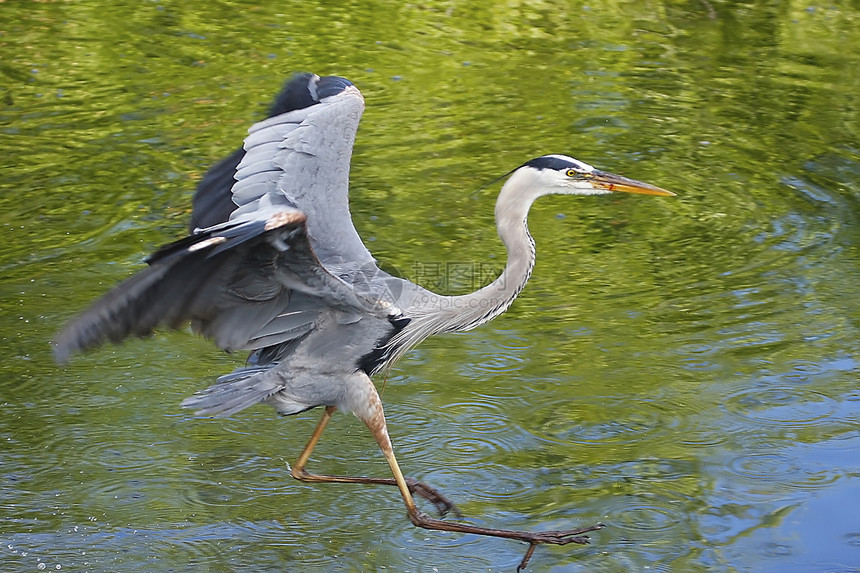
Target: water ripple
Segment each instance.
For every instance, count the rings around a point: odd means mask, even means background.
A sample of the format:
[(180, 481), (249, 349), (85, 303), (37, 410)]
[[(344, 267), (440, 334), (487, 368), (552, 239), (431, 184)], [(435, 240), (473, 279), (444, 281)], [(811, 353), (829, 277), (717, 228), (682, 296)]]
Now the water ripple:
[(497, 400), (489, 398), (478, 402), (460, 402), (451, 404), (445, 407), (444, 411), (460, 425), (472, 431), (484, 434), (495, 433), (505, 430), (509, 425), (505, 412)]
[(663, 423), (661, 410), (655, 402), (641, 401), (635, 411), (630, 409), (631, 397), (605, 397), (585, 398), (561, 406), (557, 403), (550, 403), (540, 406), (530, 413), (535, 435), (550, 441), (575, 444), (621, 444), (633, 442), (661, 427)]
[(733, 394), (725, 399), (723, 405), (726, 410), (745, 419), (762, 424), (793, 427), (811, 426), (833, 415), (838, 410), (838, 403), (825, 395), (802, 387), (771, 387), (747, 389)]
[[(716, 446), (725, 443), (733, 431), (737, 431), (737, 428), (733, 428), (722, 419), (713, 420), (713, 419), (699, 421), (701, 423), (691, 424), (687, 423), (687, 427), (679, 439), (679, 443), (688, 446), (700, 448), (706, 448)], [(716, 426), (710, 425), (716, 422)]]
[(852, 533), (848, 533), (843, 536), (844, 541), (849, 545), (860, 548), (860, 532), (854, 532)]
[(680, 528), (684, 521), (680, 508), (684, 505), (684, 500), (657, 494), (636, 494), (617, 498), (606, 507), (605, 523), (610, 526), (636, 533), (660, 533), (664, 536), (667, 531)]
[(816, 489), (831, 485), (846, 475), (838, 468), (803, 461), (782, 453), (762, 452), (755, 452), (738, 455), (732, 458), (726, 465), (727, 469), (736, 475), (754, 480), (758, 480), (777, 483), (783, 487), (794, 489)]

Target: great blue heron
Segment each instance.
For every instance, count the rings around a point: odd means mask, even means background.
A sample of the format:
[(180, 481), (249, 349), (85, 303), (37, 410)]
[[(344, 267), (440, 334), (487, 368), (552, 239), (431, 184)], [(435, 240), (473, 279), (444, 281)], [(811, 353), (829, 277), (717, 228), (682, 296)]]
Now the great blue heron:
[[(380, 270), (352, 224), (348, 204), (348, 178), (352, 147), (365, 100), (357, 88), (343, 78), (300, 74), (288, 81), (264, 120), (252, 126), (242, 148), (207, 172), (195, 193), (190, 235), (162, 248), (148, 259), (149, 266), (114, 288), (66, 327), (54, 341), (55, 357), (63, 362), (70, 354), (133, 335), (146, 336), (159, 326), (177, 328), (190, 321), (194, 329), (226, 350), (251, 350), (247, 365), (217, 379), (217, 383), (182, 402), (183, 407), (197, 409), (200, 415), (228, 416), (259, 402), (270, 403), (280, 414), (295, 414), (324, 405), (324, 414), (290, 473), (301, 481), (387, 484), (398, 486), (412, 523), (423, 528), (510, 538), (530, 544), (518, 569), (525, 567), (537, 544), (587, 543), (584, 533), (600, 528), (600, 524), (573, 530), (530, 532), (487, 528), (429, 517), (417, 509), (413, 494), (431, 501), (442, 515), (457, 508), (435, 488), (405, 477), (398, 466), (386, 426), (382, 404), (371, 378), (427, 337), (438, 333), (470, 330), (503, 313), (526, 284), (535, 262), (535, 246), (525, 220), (534, 200), (548, 194), (589, 195), (623, 192), (668, 196), (674, 193), (600, 170), (565, 155), (547, 155), (530, 160), (509, 173), (495, 207), (497, 231), (508, 252), (506, 268), (496, 280), (472, 294), (443, 296)], [(305, 466), (331, 416), (338, 409), (352, 412), (367, 425), (391, 467), (394, 479), (310, 474)]]

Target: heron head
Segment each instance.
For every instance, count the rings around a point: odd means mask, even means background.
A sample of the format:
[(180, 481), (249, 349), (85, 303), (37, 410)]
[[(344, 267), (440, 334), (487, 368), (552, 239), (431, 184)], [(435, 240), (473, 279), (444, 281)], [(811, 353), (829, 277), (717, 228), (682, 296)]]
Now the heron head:
[(536, 177), (535, 184), (541, 188), (542, 194), (559, 194), (592, 195), (622, 192), (666, 196), (674, 196), (674, 193), (646, 183), (611, 173), (598, 170), (588, 164), (568, 156), (555, 154), (541, 156), (526, 163), (515, 171), (528, 172)]

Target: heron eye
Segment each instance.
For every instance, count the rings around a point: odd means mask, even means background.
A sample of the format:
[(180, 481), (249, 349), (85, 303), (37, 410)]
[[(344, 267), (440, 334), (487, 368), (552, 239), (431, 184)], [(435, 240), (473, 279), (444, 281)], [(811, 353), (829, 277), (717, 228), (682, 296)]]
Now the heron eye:
[(570, 177), (574, 177), (578, 175), (578, 172), (573, 169), (568, 169), (566, 172), (566, 176)]

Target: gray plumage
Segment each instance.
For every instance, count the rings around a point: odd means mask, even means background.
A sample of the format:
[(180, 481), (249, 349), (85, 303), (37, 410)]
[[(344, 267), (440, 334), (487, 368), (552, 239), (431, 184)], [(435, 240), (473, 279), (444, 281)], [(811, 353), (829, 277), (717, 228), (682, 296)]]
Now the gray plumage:
[[(303, 107), (290, 109), (290, 101), (250, 128), (242, 151), (213, 169), (219, 180), (204, 179), (198, 191), (193, 219), (212, 222), (197, 204), (225, 213), (224, 196), (234, 205), (227, 219), (195, 230), (190, 236), (159, 250), (148, 261), (150, 266), (112, 290), (61, 332), (54, 344), (56, 358), (64, 361), (70, 354), (131, 335), (146, 336), (158, 327), (176, 328), (187, 323), (225, 350), (250, 350), (249, 366), (220, 378), (214, 386), (182, 402), (206, 415), (230, 415), (259, 401), (267, 401), (287, 415), (325, 404), (356, 410), (342, 387), (355, 372), (371, 375), (387, 367), (426, 337), (443, 332), (472, 329), (505, 311), (528, 280), (535, 261), (534, 245), (525, 222), (532, 201), (548, 193), (593, 194), (610, 191), (593, 183), (604, 173), (566, 156), (544, 156), (515, 169), (501, 191), (496, 209), (498, 232), (508, 251), (508, 265), (497, 280), (476, 292), (462, 296), (442, 296), (380, 270), (352, 224), (348, 201), (349, 171), (352, 148), (365, 100), (348, 80), (304, 74), (288, 83), (283, 93), (300, 93)], [(229, 192), (222, 178), (231, 173)]]
[[(455, 297), (437, 294), (379, 269), (352, 224), (348, 201), (349, 169), (353, 143), (365, 102), (357, 88), (342, 78), (300, 74), (288, 82), (270, 110), (268, 118), (252, 126), (242, 148), (214, 166), (201, 180), (194, 198), (190, 235), (157, 251), (147, 260), (150, 265), (106, 294), (70, 324), (54, 340), (55, 357), (62, 362), (73, 353), (133, 335), (146, 337), (159, 327), (178, 328), (188, 323), (223, 349), (251, 351), (246, 366), (219, 378), (215, 384), (181, 403), (204, 415), (227, 416), (260, 402), (267, 402), (283, 414), (293, 414), (322, 405), (327, 409), (291, 472), (299, 480), (397, 485), (413, 524), (425, 528), (524, 540), (531, 545), (519, 567), (524, 568), (537, 544), (587, 543), (583, 533), (600, 529), (601, 525), (565, 531), (529, 532), (488, 528), (430, 518), (416, 509), (413, 494), (429, 500), (444, 514), (457, 508), (445, 496), (426, 484), (405, 478), (397, 463), (387, 430), (381, 400), (370, 378), (427, 337), (438, 333), (473, 329), (504, 312), (527, 283), (535, 263), (535, 247), (525, 221), (534, 200), (546, 194), (592, 195), (620, 191), (657, 195), (673, 195), (661, 188), (601, 171), (565, 155), (548, 155), (533, 159), (509, 173), (495, 207), (497, 231), (508, 252), (506, 268), (497, 279), (474, 293)], [(314, 475), (304, 468), (332, 413), (338, 408), (353, 412), (368, 426), (389, 464), (394, 478)]]

